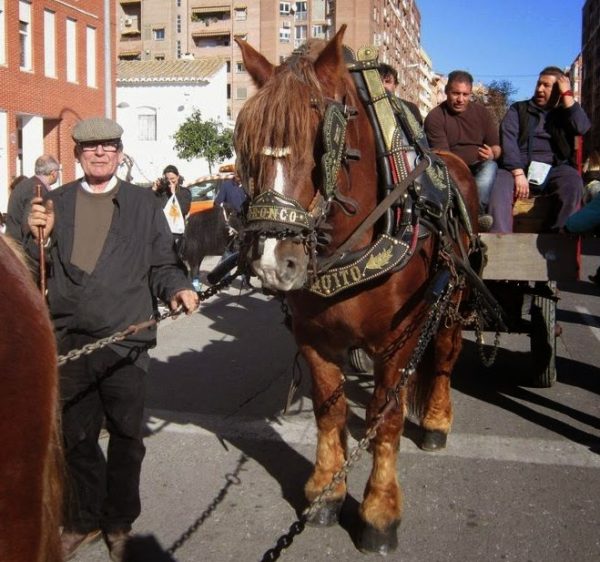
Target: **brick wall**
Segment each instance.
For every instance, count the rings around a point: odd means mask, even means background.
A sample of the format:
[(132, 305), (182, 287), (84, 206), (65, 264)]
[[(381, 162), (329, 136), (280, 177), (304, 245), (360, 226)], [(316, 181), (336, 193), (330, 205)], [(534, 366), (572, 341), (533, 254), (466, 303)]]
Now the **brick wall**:
[[(63, 167), (63, 182), (75, 179), (75, 163), (70, 133), (74, 124), (83, 118), (105, 114), (104, 43), (105, 24), (104, 19), (104, 0), (81, 0), (77, 2), (60, 2), (45, 0), (31, 2), (32, 60), (32, 71), (20, 70), (19, 0), (8, 0), (5, 4), (6, 65), (0, 65), (0, 109), (8, 114), (8, 180), (19, 174), (17, 162), (18, 152), (18, 122), (21, 116), (33, 115), (44, 118), (43, 135), (44, 151), (57, 156)], [(51, 10), (55, 15), (55, 30), (56, 78), (46, 77), (44, 73), (44, 9)], [(68, 17), (76, 22), (77, 83), (68, 82), (66, 78), (66, 21)], [(88, 26), (96, 29), (96, 87), (87, 87), (86, 30)], [(110, 24), (112, 50), (111, 55), (112, 74), (111, 87), (114, 113), (114, 88), (116, 74), (115, 29), (114, 22), (115, 0), (109, 0), (111, 20)], [(22, 146), (23, 154), (27, 154), (28, 146)], [(0, 189), (7, 189), (3, 184)]]

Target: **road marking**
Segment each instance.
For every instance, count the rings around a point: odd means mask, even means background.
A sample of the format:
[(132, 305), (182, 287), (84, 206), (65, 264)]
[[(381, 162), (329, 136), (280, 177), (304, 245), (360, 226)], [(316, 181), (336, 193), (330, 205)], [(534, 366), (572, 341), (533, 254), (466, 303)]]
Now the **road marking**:
[[(312, 414), (306, 413), (290, 417), (270, 419), (246, 418), (150, 410), (149, 429), (153, 432), (166, 432), (216, 436), (229, 440), (248, 439), (279, 441), (297, 445), (316, 445), (316, 430)], [(600, 468), (600, 455), (590, 450), (589, 446), (568, 441), (500, 436), (494, 435), (460, 434), (451, 433), (448, 442), (448, 448), (435, 455), (468, 459), (482, 459), (509, 462), (594, 468)], [(429, 454), (422, 451), (409, 439), (402, 437), (401, 448), (402, 453)], [(349, 447), (355, 447), (356, 441), (349, 437)]]
[(582, 320), (590, 329), (595, 338), (600, 342), (600, 328), (597, 323), (592, 320), (593, 316), (589, 310), (585, 307), (579, 305), (575, 305), (574, 308), (579, 314)]

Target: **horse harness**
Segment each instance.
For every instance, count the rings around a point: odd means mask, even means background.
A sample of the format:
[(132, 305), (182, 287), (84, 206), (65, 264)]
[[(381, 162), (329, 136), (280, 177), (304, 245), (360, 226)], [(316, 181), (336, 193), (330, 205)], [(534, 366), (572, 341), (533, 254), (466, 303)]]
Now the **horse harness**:
[[(443, 160), (430, 151), (422, 129), (406, 105), (398, 98), (385, 92), (378, 69), (377, 50), (372, 47), (363, 47), (355, 54), (345, 46), (345, 60), (374, 131), (377, 157), (379, 204), (330, 257), (318, 256), (319, 247), (326, 246), (331, 239), (327, 217), (333, 204), (338, 204), (349, 216), (357, 212), (353, 200), (340, 193), (337, 184), (338, 173), (347, 169), (349, 161), (360, 159), (360, 153), (346, 146), (346, 131), (348, 123), (357, 113), (356, 109), (332, 99), (326, 99), (322, 127), (323, 155), (321, 159), (322, 184), (306, 210), (298, 201), (272, 190), (266, 190), (253, 197), (248, 206), (242, 236), (258, 237), (259, 250), (266, 237), (291, 238), (304, 243), (310, 256), (310, 274), (305, 289), (322, 297), (331, 297), (346, 290), (403, 268), (414, 254), (420, 242), (434, 233), (440, 237), (439, 245), (453, 261), (469, 278), (483, 296), (483, 305), (501, 325), (497, 304), (479, 277), (485, 262), (485, 246), (473, 230), (463, 197), (450, 175)], [(370, 245), (359, 251), (351, 250), (360, 237), (378, 222), (379, 233)], [(277, 158), (287, 157), (289, 150), (284, 147), (263, 147), (263, 154)], [(469, 247), (465, 248), (459, 233), (461, 226), (469, 235)], [(449, 249), (458, 247), (460, 255)]]

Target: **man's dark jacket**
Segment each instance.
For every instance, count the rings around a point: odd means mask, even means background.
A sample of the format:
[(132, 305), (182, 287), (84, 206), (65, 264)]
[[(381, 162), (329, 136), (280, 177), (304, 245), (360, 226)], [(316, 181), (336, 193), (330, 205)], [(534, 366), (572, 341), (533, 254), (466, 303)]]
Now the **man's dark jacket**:
[[(163, 212), (156, 204), (155, 196), (152, 191), (121, 181), (113, 198), (113, 216), (103, 249), (91, 275), (72, 265), (70, 260), (73, 247), (74, 221), (77, 192), (81, 181), (75, 181), (48, 193), (47, 198), (54, 202), (55, 224), (50, 237), (48, 280), (48, 301), (58, 340), (67, 333), (77, 333), (102, 338), (150, 318), (153, 310), (152, 294), (167, 302), (180, 289), (193, 289), (180, 267), (173, 249), (172, 236)], [(155, 343), (156, 329), (143, 331), (114, 346), (115, 350), (124, 355), (132, 348), (145, 348)], [(33, 236), (27, 235), (27, 251), (35, 257), (37, 250)]]

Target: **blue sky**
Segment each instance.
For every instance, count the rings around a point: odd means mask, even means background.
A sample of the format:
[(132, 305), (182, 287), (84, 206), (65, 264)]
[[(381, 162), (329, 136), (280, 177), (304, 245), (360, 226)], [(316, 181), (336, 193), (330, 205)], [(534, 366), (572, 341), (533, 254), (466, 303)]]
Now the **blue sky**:
[(455, 69), (468, 70), (478, 82), (488, 83), (493, 80), (509, 80), (519, 91), (513, 96), (515, 100), (530, 98), (539, 72), (544, 66), (553, 65), (564, 67), (569, 66), (581, 50), (581, 22), (584, 0), (416, 0), (421, 16), (421, 44), (431, 59), (435, 71), (445, 74)]

